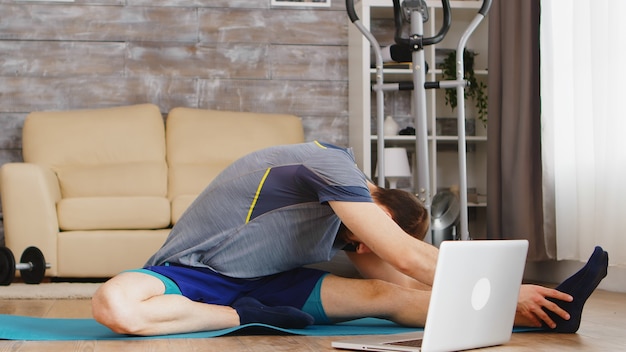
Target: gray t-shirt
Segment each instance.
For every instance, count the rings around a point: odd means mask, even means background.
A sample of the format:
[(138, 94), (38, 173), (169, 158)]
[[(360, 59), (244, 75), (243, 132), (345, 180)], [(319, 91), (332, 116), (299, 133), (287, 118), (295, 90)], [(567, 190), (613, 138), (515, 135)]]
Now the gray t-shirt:
[(247, 155), (235, 162), (214, 179), (187, 210), (176, 224), (162, 248), (148, 261), (147, 265), (162, 265), (167, 262), (197, 267), (205, 267), (227, 276), (241, 278), (252, 278), (270, 275), (310, 264), (329, 260), (344, 244), (335, 239), (341, 222), (328, 205), (327, 201), (372, 202), (365, 176), (357, 167), (351, 150), (317, 142), (301, 144), (272, 147)]

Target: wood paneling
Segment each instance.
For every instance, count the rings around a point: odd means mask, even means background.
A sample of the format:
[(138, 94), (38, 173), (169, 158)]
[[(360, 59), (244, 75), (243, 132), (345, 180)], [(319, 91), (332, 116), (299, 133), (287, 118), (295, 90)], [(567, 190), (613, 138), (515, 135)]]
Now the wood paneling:
[(327, 116), (343, 114), (347, 114), (347, 83), (341, 82), (326, 81), (322, 82), (318, 81), (296, 82), (288, 80), (281, 81), (277, 80), (211, 80), (201, 79), (199, 83), (200, 105), (211, 106), (219, 110), (272, 112), (276, 110), (276, 106), (281, 106), (282, 111), (300, 116), (307, 115)]
[[(333, 0), (331, 8), (272, 7), (269, 0), (77, 0), (72, 3), (20, 2), (12, 0), (0, 0), (0, 164), (21, 160), (21, 130), (26, 114), (38, 110), (63, 110), (97, 108), (150, 102), (158, 105), (164, 114), (178, 106), (243, 111), (290, 113), (302, 117), (306, 140), (319, 139), (344, 146), (348, 144), (347, 105), (348, 88), (347, 67), (347, 34), (349, 22), (343, 0)], [(0, 226), (0, 245), (3, 240)]]
[(270, 58), (272, 65), (272, 79), (279, 79), (320, 81), (337, 81), (346, 82), (348, 69), (348, 52), (346, 46), (334, 46), (312, 45), (308, 46), (302, 45), (273, 45), (270, 50)]
[[(270, 8), (270, 0), (164, 0), (159, 2), (158, 6), (195, 7), (222, 8)], [(126, 3), (133, 6), (152, 6), (155, 4), (155, 0), (127, 0)]]
[(320, 45), (322, 44), (347, 45), (348, 16), (344, 12), (334, 11), (321, 11), (281, 8), (266, 10), (234, 9), (199, 9), (200, 29), (200, 40), (204, 42), (237, 42)]
[(0, 23), (0, 39), (21, 40), (95, 41), (169, 41), (194, 42), (197, 38), (197, 12), (196, 8), (111, 6), (80, 6), (72, 4), (64, 5), (57, 4), (51, 5), (41, 5), (1, 5), (3, 19)]
[(0, 133), (0, 151), (4, 150), (21, 149), (21, 135), (23, 123), (25, 118), (25, 114), (6, 113), (2, 113), (0, 116), (0, 126), (2, 126), (2, 133)]
[[(6, 113), (26, 113), (36, 110), (55, 110), (92, 108), (149, 102), (159, 105), (163, 113), (176, 106), (253, 111), (294, 113), (310, 119), (319, 118), (326, 130), (338, 125), (335, 140), (347, 141), (347, 125), (335, 121), (347, 117), (347, 16), (342, 5), (333, 4), (333, 8), (270, 8), (269, 0), (211, 1), (187, 0), (154, 2), (148, 1), (80, 0), (72, 4), (0, 2), (3, 19), (0, 23), (0, 112), (4, 116), (1, 129), (13, 115)], [(305, 131), (308, 140), (314, 139), (310, 131)]]
[(169, 43), (134, 43), (129, 45), (127, 59), (127, 72), (129, 76), (139, 76), (150, 75), (180, 77), (215, 78), (236, 78), (266, 80), (270, 79), (271, 63), (268, 58), (269, 45), (263, 44), (231, 44), (227, 43), (207, 44), (194, 44), (184, 45)]
[(46, 41), (0, 41), (0, 53), (2, 65), (0, 65), (0, 75), (4, 77), (19, 77), (23, 76), (38, 77), (62, 77), (83, 75), (98, 76), (123, 76), (125, 65), (124, 58), (126, 45), (122, 43), (104, 42), (68, 42)]
[(181, 79), (157, 76), (129, 77), (122, 78), (116, 77), (81, 76), (79, 77), (8, 77), (3, 79), (4, 84), (0, 87), (0, 105), (6, 112), (14, 112), (44, 110), (81, 109), (99, 108), (144, 102), (157, 102), (163, 111), (167, 111), (176, 106), (193, 106), (197, 103), (196, 84), (195, 79)]

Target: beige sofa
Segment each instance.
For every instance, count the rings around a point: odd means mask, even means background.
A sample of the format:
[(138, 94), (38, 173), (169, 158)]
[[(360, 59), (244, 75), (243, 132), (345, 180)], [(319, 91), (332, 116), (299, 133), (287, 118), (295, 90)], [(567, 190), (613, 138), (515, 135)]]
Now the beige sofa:
[(106, 278), (127, 269), (141, 267), (149, 256), (161, 246), (173, 225), (195, 198), (214, 177), (231, 162), (249, 152), (273, 145), (298, 143), (304, 140), (301, 120), (291, 115), (243, 113), (181, 108), (171, 110), (165, 121), (156, 105), (145, 104), (117, 108), (55, 112), (33, 112), (26, 119), (23, 130), (23, 163), (7, 163), (0, 170), (0, 194), (2, 201), (6, 245), (19, 257), (26, 247), (35, 246), (41, 249), (51, 266), (45, 276), (69, 278)]

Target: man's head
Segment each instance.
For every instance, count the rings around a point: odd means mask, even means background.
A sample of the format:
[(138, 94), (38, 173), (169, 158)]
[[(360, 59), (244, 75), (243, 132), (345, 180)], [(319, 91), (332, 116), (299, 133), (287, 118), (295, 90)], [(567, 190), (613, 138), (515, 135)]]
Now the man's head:
[(427, 210), (416, 196), (409, 192), (396, 189), (389, 189), (378, 187), (372, 187), (371, 193), (375, 203), (380, 206), (384, 207), (390, 214), (392, 218), (405, 232), (418, 239), (423, 240), (428, 229), (429, 221), (429, 215)]
[[(423, 240), (429, 227), (429, 215), (427, 210), (416, 196), (408, 192), (402, 190), (381, 188), (369, 182), (368, 186), (375, 204), (381, 208), (407, 233), (418, 240)], [(350, 252), (361, 252), (366, 253), (370, 251), (367, 247), (362, 245), (358, 240), (342, 222), (336, 236), (348, 243), (343, 249)]]

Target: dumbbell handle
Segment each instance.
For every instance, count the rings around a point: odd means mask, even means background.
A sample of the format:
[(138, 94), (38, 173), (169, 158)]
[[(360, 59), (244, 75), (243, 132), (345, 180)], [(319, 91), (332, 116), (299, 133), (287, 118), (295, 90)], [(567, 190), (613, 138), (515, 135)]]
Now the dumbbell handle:
[[(17, 263), (15, 267), (16, 270), (30, 270), (33, 268), (33, 264), (30, 262), (26, 262), (28, 263)], [(51, 264), (50, 263), (46, 263), (46, 267), (47, 269), (51, 268)]]

